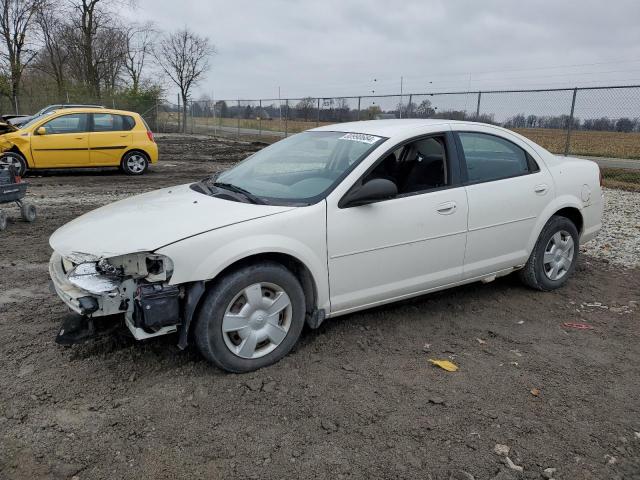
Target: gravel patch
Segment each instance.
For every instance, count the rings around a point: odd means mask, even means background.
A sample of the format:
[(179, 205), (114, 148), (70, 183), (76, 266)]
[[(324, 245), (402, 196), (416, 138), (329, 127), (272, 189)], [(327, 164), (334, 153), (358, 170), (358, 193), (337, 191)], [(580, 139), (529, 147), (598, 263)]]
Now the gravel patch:
[(605, 189), (605, 203), (602, 228), (597, 238), (581, 247), (582, 253), (594, 257), (600, 258), (614, 264), (629, 267), (640, 267), (640, 193), (611, 189)]

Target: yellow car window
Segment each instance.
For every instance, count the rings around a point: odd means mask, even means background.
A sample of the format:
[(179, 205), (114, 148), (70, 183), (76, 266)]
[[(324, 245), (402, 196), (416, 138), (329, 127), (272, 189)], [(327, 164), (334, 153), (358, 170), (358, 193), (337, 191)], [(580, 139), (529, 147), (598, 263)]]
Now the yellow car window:
[(47, 122), (43, 125), (45, 128), (48, 134), (55, 134), (76, 133), (87, 132), (88, 114), (80, 113), (76, 113), (74, 114), (62, 115)]

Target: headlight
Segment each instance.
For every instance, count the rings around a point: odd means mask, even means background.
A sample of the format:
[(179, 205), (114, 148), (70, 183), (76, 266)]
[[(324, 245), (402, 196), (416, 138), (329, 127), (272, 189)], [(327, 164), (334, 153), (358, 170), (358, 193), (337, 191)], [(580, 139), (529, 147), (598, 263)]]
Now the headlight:
[(151, 282), (165, 281), (169, 280), (173, 272), (173, 263), (169, 257), (148, 253), (142, 252), (103, 259), (98, 262), (96, 267), (98, 271), (106, 275), (116, 275), (125, 277), (140, 278), (144, 278)]
[(116, 277), (103, 274), (97, 270), (96, 262), (91, 263), (82, 263), (76, 266), (68, 274), (68, 279), (70, 283), (81, 289), (94, 294), (99, 295), (116, 291), (120, 284), (120, 280)]

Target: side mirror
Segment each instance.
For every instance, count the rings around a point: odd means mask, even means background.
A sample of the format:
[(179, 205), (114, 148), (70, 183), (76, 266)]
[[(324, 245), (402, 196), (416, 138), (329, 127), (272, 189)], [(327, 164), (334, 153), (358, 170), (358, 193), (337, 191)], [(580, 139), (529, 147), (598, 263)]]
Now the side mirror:
[(47, 132), (45, 127), (41, 126), (36, 130), (36, 134), (39, 135), (46, 135)]
[(351, 207), (364, 205), (387, 199), (394, 198), (398, 192), (396, 184), (390, 180), (386, 179), (378, 178), (369, 181), (348, 193), (340, 203), (339, 208)]

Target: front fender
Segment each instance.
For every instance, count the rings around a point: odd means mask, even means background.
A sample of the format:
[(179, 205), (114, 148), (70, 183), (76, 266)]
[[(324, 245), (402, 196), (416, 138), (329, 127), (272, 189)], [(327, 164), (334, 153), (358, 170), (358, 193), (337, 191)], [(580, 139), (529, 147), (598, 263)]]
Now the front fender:
[(197, 235), (158, 249), (157, 253), (170, 257), (174, 264), (174, 271), (170, 283), (175, 284), (198, 281), (207, 281), (216, 277), (225, 269), (237, 262), (251, 256), (270, 253), (286, 254), (296, 259), (306, 266), (313, 278), (317, 289), (318, 299), (318, 308), (324, 308), (328, 311), (329, 299), (328, 275), (326, 253), (326, 228), (325, 201), (312, 206), (297, 208), (283, 214), (253, 220)]

